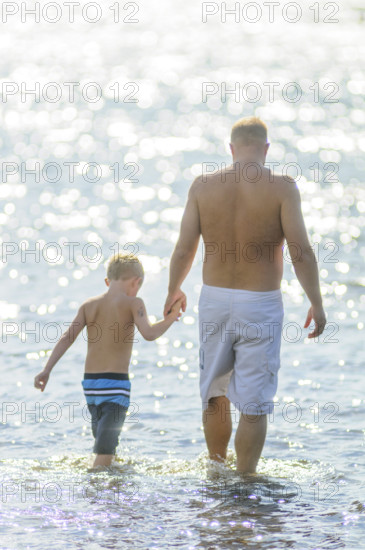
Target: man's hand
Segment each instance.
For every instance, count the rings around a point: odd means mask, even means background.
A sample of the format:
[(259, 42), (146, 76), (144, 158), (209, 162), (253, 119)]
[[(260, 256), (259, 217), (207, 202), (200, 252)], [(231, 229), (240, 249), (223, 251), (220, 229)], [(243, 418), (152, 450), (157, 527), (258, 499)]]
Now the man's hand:
[(170, 317), (174, 318), (177, 322), (181, 316), (181, 312), (180, 310), (182, 306), (182, 299), (180, 299), (176, 301), (175, 302), (172, 306), (167, 316)]
[(306, 320), (304, 325), (304, 329), (308, 327), (313, 319), (315, 323), (315, 327), (313, 331), (309, 333), (308, 338), (314, 338), (318, 336), (323, 333), (324, 328), (326, 324), (326, 317), (322, 306), (311, 306), (308, 312)]
[(163, 314), (165, 318), (168, 313), (169, 313), (172, 307), (177, 301), (181, 301), (181, 308), (184, 313), (186, 310), (186, 296), (184, 292), (179, 289), (174, 293), (169, 293), (165, 303), (164, 310)]
[(41, 372), (35, 377), (34, 382), (34, 387), (41, 390), (43, 392), (47, 384), (49, 377), (49, 372), (48, 372), (44, 370)]

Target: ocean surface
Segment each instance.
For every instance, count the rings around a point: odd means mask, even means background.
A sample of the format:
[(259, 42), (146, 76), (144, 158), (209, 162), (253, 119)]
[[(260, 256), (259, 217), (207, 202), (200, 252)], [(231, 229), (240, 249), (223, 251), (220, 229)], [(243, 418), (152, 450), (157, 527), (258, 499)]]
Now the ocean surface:
[[(273, 14), (262, 3), (240, 3), (235, 14), (223, 13), (235, 3), (140, 1), (75, 5), (73, 22), (69, 22), (69, 7), (63, 3), (40, 6), (39, 22), (20, 4), (2, 5), (0, 135), (2, 151), (2, 178), (0, 184), (1, 293), (0, 314), (2, 329), (1, 364), (0, 549), (10, 549), (237, 549), (365, 549), (364, 294), (365, 148), (365, 38), (360, 2), (280, 3)], [(93, 439), (81, 385), (86, 342), (82, 334), (53, 371), (45, 393), (35, 390), (32, 381), (84, 299), (104, 291), (105, 261), (117, 249), (137, 252), (147, 275), (140, 294), (150, 315), (161, 319), (167, 284), (169, 258), (176, 240), (189, 186), (196, 175), (229, 163), (229, 132), (238, 117), (256, 114), (268, 124), (271, 145), (267, 159), (277, 171), (296, 176), (308, 231), (317, 255), (328, 325), (318, 342), (308, 341), (303, 325), (309, 305), (286, 257), (282, 287), (285, 310), (281, 367), (274, 414), (269, 418), (268, 435), (256, 476), (237, 475), (232, 437), (227, 466), (216, 467), (208, 461), (202, 428), (199, 389), (197, 305), (201, 286), (202, 245), (183, 288), (189, 298), (185, 316), (155, 343), (137, 337), (131, 366), (132, 403), (121, 437), (116, 461), (109, 472), (89, 472)]]

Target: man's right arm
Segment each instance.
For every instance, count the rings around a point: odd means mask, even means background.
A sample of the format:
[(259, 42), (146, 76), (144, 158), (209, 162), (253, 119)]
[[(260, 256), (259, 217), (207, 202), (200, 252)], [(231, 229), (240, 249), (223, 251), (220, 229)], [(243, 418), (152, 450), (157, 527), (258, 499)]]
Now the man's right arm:
[(308, 327), (312, 319), (315, 321), (315, 328), (313, 332), (309, 334), (310, 338), (316, 337), (323, 332), (326, 323), (326, 319), (322, 304), (322, 299), (320, 291), (318, 269), (315, 255), (311, 247), (308, 237), (301, 209), (301, 201), (300, 194), (295, 182), (289, 184), (286, 194), (281, 206), (281, 222), (285, 238), (286, 239), (296, 275), (308, 298), (311, 303), (311, 306), (304, 327)]
[(167, 315), (174, 302), (178, 299), (182, 299), (182, 308), (185, 313), (186, 306), (186, 295), (181, 291), (180, 286), (185, 279), (191, 268), (197, 249), (201, 232), (200, 225), (200, 218), (196, 192), (196, 188), (200, 179), (196, 178), (191, 186), (189, 190), (188, 199), (185, 208), (180, 227), (180, 234), (170, 261), (170, 271), (168, 293), (164, 308), (164, 315)]

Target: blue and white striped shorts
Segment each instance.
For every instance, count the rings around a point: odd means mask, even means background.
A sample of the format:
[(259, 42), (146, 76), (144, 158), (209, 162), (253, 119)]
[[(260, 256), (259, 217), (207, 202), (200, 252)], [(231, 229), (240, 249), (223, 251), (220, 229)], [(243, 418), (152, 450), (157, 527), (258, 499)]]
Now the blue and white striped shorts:
[(104, 373), (84, 373), (84, 379), (82, 380), (82, 384), (87, 404), (90, 405), (99, 405), (105, 402), (111, 402), (116, 403), (126, 408), (128, 408), (130, 404), (130, 395), (131, 385), (128, 373), (102, 372)]

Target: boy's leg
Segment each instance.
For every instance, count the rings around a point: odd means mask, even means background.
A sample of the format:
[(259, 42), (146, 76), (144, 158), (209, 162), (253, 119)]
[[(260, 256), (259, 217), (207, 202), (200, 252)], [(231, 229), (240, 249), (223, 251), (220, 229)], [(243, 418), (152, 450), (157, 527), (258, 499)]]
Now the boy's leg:
[(113, 454), (97, 454), (94, 461), (93, 466), (93, 467), (100, 466), (110, 466), (114, 456)]
[(220, 396), (209, 399), (208, 406), (203, 412), (203, 424), (205, 437), (210, 459), (220, 462), (224, 461), (226, 457), (227, 449), (232, 430), (232, 423), (230, 409), (230, 401), (224, 396)]
[(235, 438), (235, 446), (237, 457), (237, 471), (249, 473), (255, 473), (257, 464), (259, 460), (265, 441), (267, 426), (267, 415), (247, 415), (241, 414), (240, 419)]
[[(88, 409), (91, 416), (91, 423), (92, 431), (95, 441), (98, 436), (98, 424), (101, 418), (102, 412), (100, 405), (99, 406), (92, 404), (93, 405), (88, 405)], [(110, 466), (113, 456), (114, 455), (98, 455), (98, 453), (94, 461), (93, 467), (98, 466)]]
[(96, 438), (98, 421), (100, 418), (100, 412), (97, 405), (91, 404), (87, 404), (88, 408), (91, 418), (91, 425), (92, 431), (94, 438)]
[(118, 443), (119, 437), (125, 418), (127, 410), (126, 408), (112, 402), (104, 402), (99, 406), (101, 411), (101, 416), (97, 426), (97, 431), (95, 440), (94, 451), (97, 455), (92, 466), (110, 466), (115, 454)]

